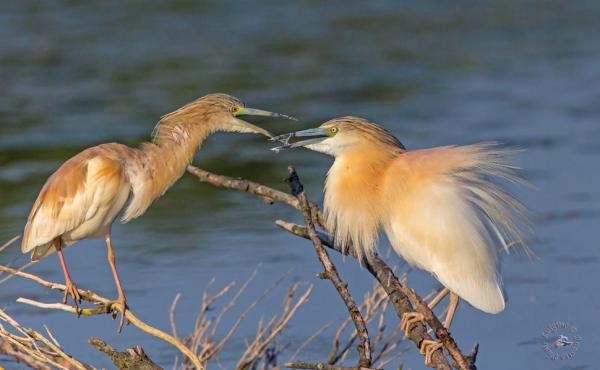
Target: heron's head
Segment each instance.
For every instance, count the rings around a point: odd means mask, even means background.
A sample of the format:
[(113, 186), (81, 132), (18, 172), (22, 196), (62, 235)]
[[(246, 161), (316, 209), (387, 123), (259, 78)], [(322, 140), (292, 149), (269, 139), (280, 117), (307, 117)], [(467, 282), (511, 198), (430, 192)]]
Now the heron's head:
[[(402, 151), (405, 149), (401, 142), (392, 135), (389, 131), (378, 125), (361, 118), (348, 116), (333, 119), (326, 122), (316, 128), (294, 132), (277, 136), (271, 139), (280, 141), (283, 145), (272, 149), (277, 152), (283, 149), (301, 147), (305, 147), (312, 150), (325, 153), (334, 156), (340, 156), (349, 151), (360, 150), (364, 148), (379, 148), (392, 151)], [(295, 137), (311, 137), (308, 139), (292, 143), (288, 141)]]
[(173, 122), (171, 123), (184, 122), (191, 124), (205, 125), (212, 131), (219, 131), (249, 133), (256, 133), (271, 137), (273, 136), (270, 132), (251, 123), (245, 121), (239, 118), (241, 116), (262, 116), (279, 117), (293, 119), (292, 117), (259, 109), (247, 108), (241, 100), (228, 94), (215, 93), (206, 95), (189, 103), (177, 110), (162, 117), (160, 122)]

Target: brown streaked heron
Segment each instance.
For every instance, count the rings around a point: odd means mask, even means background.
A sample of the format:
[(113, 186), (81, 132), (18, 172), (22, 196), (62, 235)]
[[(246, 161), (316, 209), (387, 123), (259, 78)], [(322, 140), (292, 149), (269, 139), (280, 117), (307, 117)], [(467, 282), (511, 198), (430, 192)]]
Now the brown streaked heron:
[[(429, 272), (445, 287), (429, 304), (432, 309), (450, 291), (450, 301), (444, 325), (449, 329), (459, 300), (463, 299), (479, 310), (489, 313), (499, 313), (505, 309), (505, 295), (499, 267), (498, 251), (502, 248), (508, 250), (510, 243), (522, 243), (523, 229), (527, 224), (524, 207), (494, 179), (520, 180), (506, 159), (511, 150), (499, 147), (495, 142), (461, 146), (449, 146), (407, 151), (400, 141), (384, 128), (361, 118), (353, 117), (341, 117), (326, 122), (317, 128), (281, 135), (271, 139), (281, 141), (283, 145), (272, 149), (278, 152), (283, 149), (303, 147), (336, 157), (327, 174), (324, 195), (324, 210), (327, 226), (333, 233), (337, 244), (342, 247), (351, 244), (360, 260), (375, 253), (380, 230), (385, 232), (394, 250), (413, 266)], [(434, 341), (424, 341), (420, 347), (428, 365), (431, 361), (431, 354), (442, 345)], [(403, 316), (401, 322), (404, 332), (424, 317), (419, 313), (410, 313)], [(290, 143), (293, 137), (306, 137), (306, 140)]]
[(105, 236), (108, 258), (118, 292), (118, 302), (122, 308), (122, 315), (117, 331), (122, 330), (127, 303), (116, 267), (111, 236), (111, 226), (118, 214), (125, 208), (122, 218), (123, 223), (143, 215), (153, 202), (159, 198), (182, 176), (202, 142), (212, 133), (219, 131), (262, 134), (268, 137), (273, 137), (268, 131), (238, 118), (243, 115), (253, 115), (292, 118), (279, 114), (245, 107), (239, 99), (225, 94), (208, 94), (162, 117), (154, 129), (151, 142), (144, 142), (136, 149), (117, 143), (103, 144), (86, 149), (65, 162), (48, 178), (32, 208), (24, 232), (22, 243), (22, 253), (31, 253), (32, 261), (38, 261), (56, 251), (64, 274), (66, 288), (63, 301), (67, 303), (67, 296), (71, 295), (78, 311), (81, 298), (67, 268), (62, 249), (83, 239)]

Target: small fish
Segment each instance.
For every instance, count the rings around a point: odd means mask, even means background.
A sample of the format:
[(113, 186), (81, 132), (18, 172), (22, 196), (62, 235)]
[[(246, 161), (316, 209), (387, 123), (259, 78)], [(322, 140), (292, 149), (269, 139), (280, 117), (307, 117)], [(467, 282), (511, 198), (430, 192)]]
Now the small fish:
[(292, 132), (290, 133), (284, 134), (270, 138), (269, 140), (272, 141), (278, 141), (285, 145), (289, 145), (289, 140), (296, 135), (294, 134), (296, 133)]

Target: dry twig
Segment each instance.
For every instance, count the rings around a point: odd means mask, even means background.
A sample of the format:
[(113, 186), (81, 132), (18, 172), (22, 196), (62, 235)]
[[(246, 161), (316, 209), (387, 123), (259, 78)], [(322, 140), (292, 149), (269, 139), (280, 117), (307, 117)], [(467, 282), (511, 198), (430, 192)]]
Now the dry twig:
[(92, 367), (74, 358), (62, 350), (53, 337), (49, 333), (50, 339), (46, 338), (44, 335), (32, 329), (23, 327), (4, 311), (0, 309), (0, 320), (6, 323), (16, 330), (19, 334), (13, 333), (0, 324), (0, 352), (10, 356), (34, 369), (45, 370), (55, 368), (67, 370), (75, 369), (80, 370), (94, 369)]
[(236, 370), (244, 370), (249, 368), (260, 359), (264, 357), (269, 346), (280, 333), (294, 315), (300, 306), (307, 302), (309, 296), (312, 290), (312, 284), (293, 305), (291, 300), (299, 285), (297, 282), (288, 290), (288, 294), (285, 298), (283, 311), (280, 317), (277, 321), (271, 320), (263, 329), (259, 329), (255, 338), (249, 345), (236, 366)]
[[(259, 183), (244, 179), (218, 175), (191, 165), (188, 165), (187, 171), (197, 177), (200, 181), (211, 184), (218, 187), (246, 192), (255, 195), (268, 204), (272, 204), (275, 201), (287, 204), (300, 211), (301, 207), (300, 201), (296, 197), (282, 191), (268, 187)], [(320, 227), (324, 227), (324, 220), (317, 205), (313, 203), (309, 203), (312, 211), (311, 213), (314, 217), (313, 222)]]
[(358, 309), (354, 299), (348, 291), (347, 284), (342, 281), (335, 266), (331, 261), (316, 232), (314, 227), (312, 210), (310, 203), (297, 174), (293, 166), (289, 166), (288, 170), (290, 174), (289, 178), (285, 181), (289, 183), (293, 195), (298, 198), (306, 227), (309, 235), (319, 259), (321, 262), (325, 271), (320, 276), (331, 281), (346, 306), (349, 313), (356, 328), (361, 344), (357, 349), (359, 353), (359, 361), (358, 366), (367, 368), (370, 367), (372, 358), (370, 340), (364, 319)]

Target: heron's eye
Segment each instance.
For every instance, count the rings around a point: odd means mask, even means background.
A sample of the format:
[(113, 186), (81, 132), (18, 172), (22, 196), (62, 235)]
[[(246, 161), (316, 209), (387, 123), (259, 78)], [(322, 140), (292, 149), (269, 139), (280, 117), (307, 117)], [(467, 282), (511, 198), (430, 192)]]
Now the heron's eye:
[(330, 132), (335, 134), (336, 133), (338, 132), (338, 128), (336, 127), (332, 127), (330, 130)]
[(237, 106), (234, 106), (232, 110), (232, 114), (236, 115), (237, 114), (240, 112), (241, 108)]

